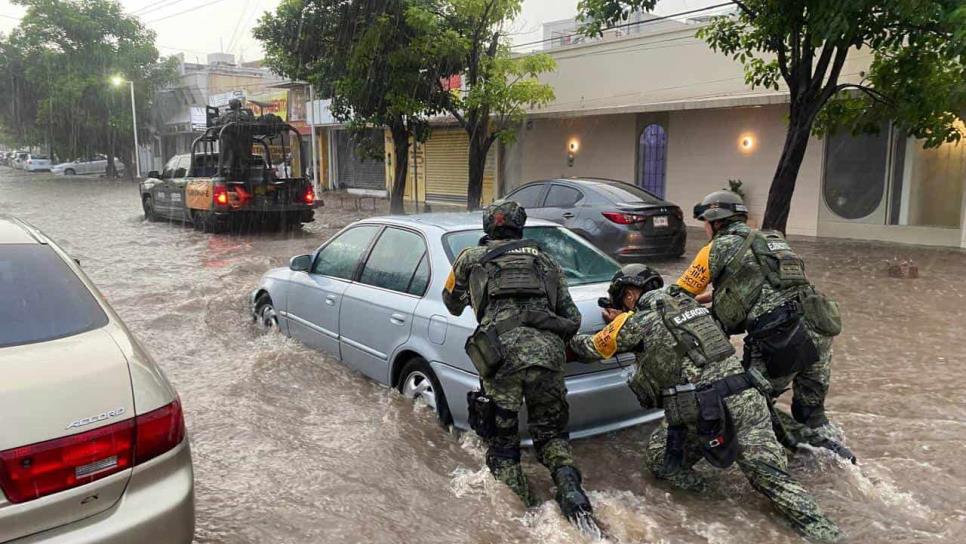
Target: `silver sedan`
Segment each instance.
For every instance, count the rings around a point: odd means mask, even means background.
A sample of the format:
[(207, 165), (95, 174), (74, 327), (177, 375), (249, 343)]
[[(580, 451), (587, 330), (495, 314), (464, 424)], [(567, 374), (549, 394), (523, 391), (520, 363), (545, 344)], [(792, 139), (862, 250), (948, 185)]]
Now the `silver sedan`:
[[(482, 234), (479, 214), (457, 213), (374, 218), (351, 224), (312, 253), (291, 258), (289, 267), (269, 270), (251, 294), (251, 314), (260, 326), (277, 330), (323, 352), (380, 383), (397, 389), (410, 398), (419, 398), (435, 409), (442, 424), (468, 429), (466, 393), (479, 387), (479, 377), (464, 351), (464, 343), (476, 325), (471, 308), (458, 317), (449, 315), (440, 296), (453, 260), (463, 248), (477, 243)], [(661, 412), (643, 410), (626, 384), (632, 357), (623, 355), (599, 364), (570, 363), (566, 369), (571, 435), (576, 438), (608, 432), (659, 418)], [(540, 220), (529, 221), (525, 236), (539, 241), (564, 269), (572, 296), (583, 315), (582, 331), (589, 332), (603, 327), (597, 302), (618, 267), (616, 262), (565, 228)], [(520, 429), (527, 429), (523, 416)]]

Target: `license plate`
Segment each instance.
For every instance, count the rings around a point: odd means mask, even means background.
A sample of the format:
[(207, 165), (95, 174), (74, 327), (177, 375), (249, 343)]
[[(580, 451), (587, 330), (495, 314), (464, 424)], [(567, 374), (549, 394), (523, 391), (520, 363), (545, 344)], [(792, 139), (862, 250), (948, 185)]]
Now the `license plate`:
[(663, 228), (669, 226), (669, 220), (667, 216), (655, 216), (653, 219), (653, 226), (657, 228)]

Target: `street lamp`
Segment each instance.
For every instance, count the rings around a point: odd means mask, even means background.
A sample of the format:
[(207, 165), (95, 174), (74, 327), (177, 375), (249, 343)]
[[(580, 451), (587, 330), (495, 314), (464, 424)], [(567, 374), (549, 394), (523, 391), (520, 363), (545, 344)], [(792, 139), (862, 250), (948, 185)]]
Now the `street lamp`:
[(115, 87), (119, 87), (126, 81), (130, 87), (132, 113), (134, 140), (134, 151), (136, 171), (137, 177), (140, 177), (141, 173), (139, 155), (139, 147), (137, 129), (137, 124), (135, 98), (133, 82), (129, 80), (125, 80), (121, 75), (115, 75), (111, 77), (111, 84)]

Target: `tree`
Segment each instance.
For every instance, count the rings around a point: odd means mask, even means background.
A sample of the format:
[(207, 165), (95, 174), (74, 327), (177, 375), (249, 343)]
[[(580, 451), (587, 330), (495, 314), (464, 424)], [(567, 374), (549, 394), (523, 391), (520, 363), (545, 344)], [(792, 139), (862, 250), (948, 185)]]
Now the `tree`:
[[(877, 130), (883, 121), (890, 121), (910, 135), (924, 139), (926, 147), (959, 141), (962, 136), (956, 115), (966, 103), (966, 69), (962, 60), (966, 49), (966, 10), (958, 0), (736, 0), (738, 15), (716, 18), (697, 34), (713, 48), (744, 64), (746, 84), (778, 90), (782, 81), (790, 94), (788, 130), (779, 162), (771, 184), (763, 227), (785, 230), (796, 180), (811, 134), (823, 135), (842, 127), (856, 132)], [(632, 9), (653, 10), (657, 0), (582, 0), (579, 5), (585, 33), (600, 34), (603, 26), (625, 20)], [(844, 80), (842, 70), (850, 53), (865, 48), (871, 50), (872, 62), (860, 81)]]
[(308, 81), (318, 88), (322, 97), (331, 98), (333, 115), (345, 123), (357, 141), (363, 141), (366, 130), (372, 127), (386, 127), (390, 132), (395, 148), (394, 178), (390, 198), (391, 213), (402, 213), (411, 141), (425, 141), (429, 133), (428, 117), (440, 111), (438, 84), (438, 65), (412, 45), (420, 38), (419, 29), (409, 23), (408, 9), (425, 4), (429, 0), (288, 0), (281, 3), (275, 12), (266, 14), (254, 30), (254, 35), (265, 45), (267, 65), (286, 77)]
[[(443, 106), (467, 132), (469, 141), (467, 208), (473, 210), (480, 208), (486, 159), (491, 146), (498, 140), (510, 143), (515, 135), (515, 128), (525, 115), (525, 106), (546, 105), (555, 98), (551, 86), (539, 82), (538, 76), (555, 68), (553, 58), (540, 54), (515, 57), (511, 55), (505, 27), (520, 11), (522, 0), (442, 0), (430, 5), (415, 6), (409, 11), (410, 23), (422, 30), (422, 40), (416, 45), (425, 51), (425, 57), (438, 61), (436, 82)], [(443, 85), (444, 77), (461, 73), (463, 88), (452, 91)]]
[[(138, 19), (125, 14), (120, 4), (112, 0), (14, 0), (28, 9), (19, 25), (9, 36), (0, 38), (0, 68), (6, 75), (0, 85), (0, 100), (8, 106), (0, 114), (0, 124), (23, 144), (31, 145), (46, 141), (53, 152), (63, 157), (75, 157), (100, 152), (108, 155), (111, 170), (115, 151), (126, 165), (128, 173), (133, 173), (133, 139), (130, 100), (126, 84), (122, 90), (112, 87), (110, 80), (115, 75), (134, 82), (138, 118), (147, 121), (155, 92), (175, 78), (175, 59), (161, 59), (154, 44), (155, 34), (143, 26)], [(142, 142), (148, 136), (150, 128), (143, 122), (139, 129)]]

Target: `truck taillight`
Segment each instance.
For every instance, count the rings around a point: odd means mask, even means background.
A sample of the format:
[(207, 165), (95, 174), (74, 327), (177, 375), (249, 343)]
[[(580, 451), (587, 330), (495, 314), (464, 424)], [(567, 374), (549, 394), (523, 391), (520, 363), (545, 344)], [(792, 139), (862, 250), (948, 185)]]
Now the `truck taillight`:
[(315, 197), (314, 191), (312, 187), (308, 187), (304, 193), (303, 200), (305, 203), (310, 205), (314, 203)]
[(215, 205), (219, 205), (223, 206), (227, 205), (229, 200), (227, 187), (223, 185), (215, 185), (213, 188), (212, 198)]
[(168, 405), (137, 417), (82, 433), (0, 452), (0, 487), (10, 502), (21, 503), (92, 482), (149, 460), (169, 451), (182, 442), (186, 433), (180, 401), (177, 399)]

